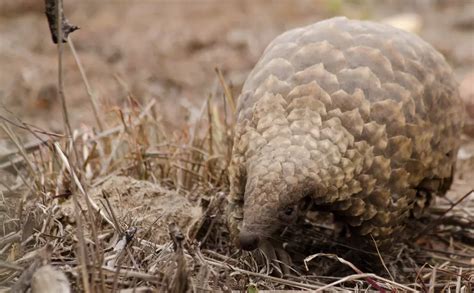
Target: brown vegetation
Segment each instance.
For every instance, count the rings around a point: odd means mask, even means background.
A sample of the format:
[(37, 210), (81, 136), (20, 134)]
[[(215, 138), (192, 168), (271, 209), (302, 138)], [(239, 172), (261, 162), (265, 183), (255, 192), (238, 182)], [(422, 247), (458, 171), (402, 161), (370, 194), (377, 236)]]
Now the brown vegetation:
[[(281, 23), (261, 40), (251, 30), (225, 34), (229, 39), (222, 44), (223, 33), (239, 23), (241, 11), (218, 14), (241, 6), (233, 4), (229, 6), (211, 6), (222, 27), (198, 17), (202, 25), (198, 31), (186, 32), (173, 27), (171, 20), (168, 29), (175, 30), (158, 44), (147, 46), (145, 51), (155, 51), (163, 57), (160, 64), (150, 65), (150, 72), (142, 72), (149, 58), (139, 54), (144, 45), (131, 42), (125, 53), (112, 45), (123, 40), (111, 38), (100, 48), (91, 48), (96, 26), (111, 33), (126, 27), (116, 28), (118, 16), (98, 10), (85, 29), (81, 22), (68, 15), (72, 22), (83, 27), (84, 35), (71, 36), (78, 49), (76, 55), (67, 53), (62, 58), (65, 82), (64, 92), (71, 116), (72, 136), (59, 135), (65, 128), (61, 116), (56, 70), (58, 58), (50, 42), (46, 26), (37, 37), (35, 51), (16, 51), (22, 58), (16, 59), (13, 48), (2, 50), (0, 61), (14, 68), (28, 68), (28, 61), (39, 57), (43, 76), (35, 71), (33, 80), (15, 71), (8, 77), (3, 70), (0, 80), (6, 105), (24, 115), (2, 115), (0, 126), (5, 138), (0, 147), (12, 146), (0, 153), (0, 292), (9, 288), (14, 292), (22, 292), (38, 283), (41, 273), (57, 270), (65, 273), (74, 291), (105, 292), (137, 288), (137, 292), (167, 291), (176, 292), (192, 291), (288, 289), (301, 290), (353, 290), (369, 288), (384, 292), (446, 291), (471, 292), (474, 279), (474, 201), (472, 192), (474, 171), (473, 140), (467, 137), (458, 159), (457, 175), (451, 191), (431, 208), (414, 229), (422, 232), (416, 241), (404, 242), (394, 246), (392, 258), (359, 251), (362, 260), (369, 259), (372, 263), (344, 258), (345, 252), (358, 250), (342, 239), (334, 239), (334, 227), (314, 227), (314, 238), (304, 239), (314, 245), (305, 262), (298, 262), (295, 274), (281, 278), (268, 275), (256, 256), (239, 252), (230, 244), (222, 215), (228, 185), (227, 170), (232, 140), (233, 107), (240, 83), (268, 40), (283, 29)], [(295, 17), (302, 14), (309, 20), (311, 9), (301, 4), (286, 10), (284, 4), (274, 9), (266, 24), (283, 17), (295, 25), (303, 20)], [(194, 97), (187, 113), (176, 110), (177, 97), (187, 95)], [(259, 4), (245, 3), (242, 9), (253, 12), (253, 20), (270, 4), (265, 1)], [(89, 102), (97, 93), (120, 100), (101, 98), (97, 120)], [(186, 9), (167, 8), (177, 16), (196, 9), (193, 16), (210, 13), (202, 7)], [(216, 74), (208, 59), (216, 58), (222, 61), (223, 75)], [(137, 16), (138, 31), (152, 33), (145, 20)], [(340, 8), (337, 1), (327, 1), (325, 14)], [(118, 57), (126, 60), (117, 64), (115, 79), (109, 69)], [(454, 65), (462, 80), (465, 70), (453, 56)], [(35, 15), (16, 23), (33, 23), (42, 16)], [(161, 100), (149, 93), (159, 84)], [(86, 74), (81, 75), (75, 64), (83, 61)], [(88, 80), (92, 91), (90, 97), (82, 90)], [(11, 97), (29, 97), (26, 103)], [(63, 44), (65, 53), (70, 47), (70, 43)], [(201, 77), (201, 69), (207, 66), (206, 73)], [(38, 125), (47, 126), (48, 131), (41, 130)], [(100, 128), (96, 123), (101, 120), (105, 123)], [(80, 119), (78, 113), (87, 113)]]

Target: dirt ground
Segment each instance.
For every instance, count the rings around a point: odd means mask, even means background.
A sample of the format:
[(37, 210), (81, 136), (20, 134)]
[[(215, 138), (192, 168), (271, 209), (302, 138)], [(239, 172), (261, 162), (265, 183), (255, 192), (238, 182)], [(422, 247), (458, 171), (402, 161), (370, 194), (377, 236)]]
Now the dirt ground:
[[(105, 129), (112, 127), (120, 117), (120, 109), (132, 99), (142, 104), (155, 100), (160, 110), (158, 114), (169, 128), (179, 130), (196, 124), (203, 105), (208, 97), (221, 95), (222, 91), (215, 69), (221, 70), (235, 97), (239, 94), (243, 82), (269, 42), (277, 35), (288, 29), (312, 23), (331, 16), (342, 15), (352, 18), (390, 21), (415, 32), (441, 52), (452, 66), (457, 80), (462, 84), (461, 94), (474, 105), (474, 0), (421, 0), (417, 1), (377, 0), (261, 0), (257, 1), (247, 0), (206, 0), (190, 1), (186, 0), (100, 1), (80, 1), (64, 0), (66, 17), (81, 29), (72, 34), (72, 39), (91, 85), (94, 95), (99, 100), (100, 116), (106, 124)], [(4, 1), (0, 5), (0, 118), (24, 122), (50, 132), (64, 133), (61, 105), (56, 93), (57, 75), (57, 49), (52, 42), (44, 13), (43, 0)], [(97, 128), (89, 97), (70, 47), (64, 46), (64, 77), (65, 91), (72, 127), (76, 129)], [(450, 193), (460, 195), (474, 188), (474, 138), (465, 135), (459, 166), (460, 173)], [(16, 147), (0, 127), (0, 165)], [(144, 189), (122, 202), (120, 194), (113, 204), (131, 206), (151, 188), (146, 183)], [(181, 210), (188, 209), (188, 202), (175, 203), (164, 188), (160, 196), (170, 199), (169, 205)], [(25, 131), (14, 127), (15, 133), (26, 143), (36, 140)], [(129, 219), (147, 209), (147, 203), (138, 209), (127, 209)], [(126, 183), (108, 183), (112, 188), (121, 184), (135, 186), (133, 179)], [(470, 117), (474, 120), (474, 106)]]

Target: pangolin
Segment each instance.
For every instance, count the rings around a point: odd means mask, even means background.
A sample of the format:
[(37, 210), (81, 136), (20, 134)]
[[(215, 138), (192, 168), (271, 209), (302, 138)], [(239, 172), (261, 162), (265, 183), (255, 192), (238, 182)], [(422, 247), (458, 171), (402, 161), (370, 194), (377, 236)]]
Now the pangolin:
[(244, 250), (252, 250), (258, 247), (261, 240), (270, 238), (301, 216), (304, 202), (310, 200), (312, 209), (330, 212), (355, 235), (371, 239), (370, 235), (380, 242), (391, 240), (401, 231), (414, 213), (421, 211), (432, 194), (444, 194), (451, 184), (463, 118), (463, 107), (452, 71), (442, 55), (419, 37), (388, 25), (337, 17), (285, 32), (271, 42), (246, 80), (238, 101), (234, 141), (229, 171), (230, 189), (227, 215), (231, 234), (237, 245)]

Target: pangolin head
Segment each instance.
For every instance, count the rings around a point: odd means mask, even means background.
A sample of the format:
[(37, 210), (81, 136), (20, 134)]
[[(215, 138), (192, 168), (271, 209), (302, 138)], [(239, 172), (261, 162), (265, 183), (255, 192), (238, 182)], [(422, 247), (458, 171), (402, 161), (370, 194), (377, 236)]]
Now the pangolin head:
[(311, 193), (314, 191), (310, 178), (294, 172), (299, 163), (290, 155), (278, 158), (273, 157), (264, 154), (257, 160), (251, 163), (247, 171), (247, 180), (245, 190), (243, 210), (243, 220), (239, 235), (239, 243), (241, 248), (245, 250), (254, 250), (259, 246), (259, 242), (263, 239), (268, 239), (272, 238), (285, 227), (294, 223), (301, 214), (307, 209), (310, 204)]

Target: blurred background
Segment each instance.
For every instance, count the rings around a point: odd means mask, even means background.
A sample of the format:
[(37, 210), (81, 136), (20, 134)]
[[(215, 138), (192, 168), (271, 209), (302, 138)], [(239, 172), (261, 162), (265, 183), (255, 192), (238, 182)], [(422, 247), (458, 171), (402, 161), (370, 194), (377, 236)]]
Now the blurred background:
[[(105, 120), (118, 116), (115, 109), (125, 103), (129, 95), (141, 103), (155, 98), (161, 107), (164, 120), (175, 127), (185, 124), (192, 124), (199, 115), (199, 109), (207, 97), (221, 90), (214, 68), (220, 67), (236, 98), (247, 75), (269, 42), (277, 35), (288, 29), (312, 23), (324, 18), (341, 15), (353, 18), (388, 22), (416, 33), (442, 52), (453, 67), (464, 97), (473, 100), (474, 68), (474, 0), (378, 0), (276, 0), (242, 1), (220, 0), (144, 0), (134, 1), (120, 0), (80, 1), (64, 0), (65, 14), (71, 23), (82, 28), (71, 35), (95, 94), (104, 110), (101, 114)], [(44, 12), (44, 0), (1, 0), (0, 5), (0, 115), (12, 118), (17, 117), (26, 122), (54, 132), (63, 133), (61, 106), (56, 94), (57, 72), (57, 50), (51, 39)], [(79, 71), (67, 44), (64, 48), (64, 74), (65, 92), (73, 127), (94, 126), (93, 112)], [(9, 141), (4, 139), (0, 141), (0, 156), (8, 147)]]

